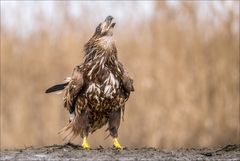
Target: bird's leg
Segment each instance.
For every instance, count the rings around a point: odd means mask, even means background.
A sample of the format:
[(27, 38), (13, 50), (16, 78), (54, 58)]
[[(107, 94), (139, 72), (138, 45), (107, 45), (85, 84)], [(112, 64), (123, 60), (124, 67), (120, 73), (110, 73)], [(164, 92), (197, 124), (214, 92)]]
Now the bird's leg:
[(109, 118), (109, 125), (108, 129), (110, 133), (110, 134), (113, 138), (113, 146), (117, 149), (121, 150), (122, 148), (122, 147), (118, 141), (117, 136), (118, 138), (118, 129), (120, 124), (121, 116), (121, 110), (120, 108), (118, 109), (117, 110), (112, 112)]
[(90, 144), (89, 146), (87, 139), (89, 132), (89, 128), (88, 113), (86, 111), (82, 110), (80, 115), (82, 119), (80, 119), (82, 120), (78, 123), (82, 125), (82, 131), (81, 136), (83, 139), (82, 145), (83, 149), (88, 150), (90, 148)]

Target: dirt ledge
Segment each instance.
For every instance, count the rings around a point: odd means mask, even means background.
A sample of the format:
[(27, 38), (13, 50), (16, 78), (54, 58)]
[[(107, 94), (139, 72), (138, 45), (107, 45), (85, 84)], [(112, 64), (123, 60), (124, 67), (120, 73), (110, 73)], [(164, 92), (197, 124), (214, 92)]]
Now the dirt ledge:
[(100, 146), (99, 148), (87, 150), (83, 150), (81, 146), (69, 143), (64, 145), (55, 145), (36, 148), (30, 147), (24, 149), (6, 150), (2, 150), (0, 153), (1, 154), (0, 159), (4, 161), (7, 160), (65, 160), (69, 161), (80, 160), (88, 161), (119, 160), (128, 161), (132, 160), (136, 161), (145, 160), (149, 161), (158, 160), (240, 160), (240, 145), (227, 145), (223, 147), (215, 148), (207, 149), (209, 148), (197, 149), (180, 149), (172, 151), (167, 151), (154, 148), (141, 148), (131, 149), (125, 148), (121, 151), (109, 148), (105, 149)]

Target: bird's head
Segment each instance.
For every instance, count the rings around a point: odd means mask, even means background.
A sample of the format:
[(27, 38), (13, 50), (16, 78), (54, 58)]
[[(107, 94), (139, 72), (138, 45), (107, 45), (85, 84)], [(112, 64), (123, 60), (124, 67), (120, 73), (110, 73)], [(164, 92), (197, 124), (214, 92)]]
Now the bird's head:
[(115, 46), (115, 42), (112, 35), (113, 35), (113, 29), (115, 25), (115, 22), (113, 22), (113, 17), (111, 16), (107, 16), (105, 20), (98, 25), (93, 35), (85, 45), (84, 48), (86, 57), (85, 62), (87, 62), (91, 60), (94, 56), (104, 53), (108, 52), (108, 55), (112, 55), (116, 57), (117, 57), (116, 55), (117, 51)]
[(102, 37), (103, 36), (112, 36), (113, 32), (113, 29), (116, 23), (112, 20), (115, 19), (111, 16), (107, 16), (105, 20), (98, 25), (95, 31), (95, 34), (94, 35)]

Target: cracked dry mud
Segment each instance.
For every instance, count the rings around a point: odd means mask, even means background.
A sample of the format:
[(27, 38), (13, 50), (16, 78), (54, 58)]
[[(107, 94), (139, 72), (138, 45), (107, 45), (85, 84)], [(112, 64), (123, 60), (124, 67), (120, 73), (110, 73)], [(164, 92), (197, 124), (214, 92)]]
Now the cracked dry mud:
[(214, 148), (190, 149), (183, 149), (174, 150), (170, 151), (153, 148), (141, 148), (131, 149), (125, 148), (121, 151), (110, 148), (105, 149), (101, 147), (93, 149), (87, 150), (83, 150), (81, 146), (69, 143), (64, 145), (55, 145), (36, 148), (30, 147), (24, 149), (6, 150), (1, 150), (1, 155), (0, 159), (4, 161), (7, 160), (65, 160), (78, 160), (87, 161), (119, 160), (128, 161), (132, 160), (136, 161), (140, 160), (145, 161), (145, 160), (149, 161), (156, 160), (240, 160), (240, 145), (227, 145), (222, 147)]

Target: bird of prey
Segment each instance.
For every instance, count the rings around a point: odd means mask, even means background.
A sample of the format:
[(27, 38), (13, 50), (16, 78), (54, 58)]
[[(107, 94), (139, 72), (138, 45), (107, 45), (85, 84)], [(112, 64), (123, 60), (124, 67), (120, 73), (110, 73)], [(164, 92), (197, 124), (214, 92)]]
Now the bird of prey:
[(65, 83), (55, 85), (47, 89), (45, 93), (49, 93), (63, 90), (65, 92), (64, 99), (64, 106), (69, 111), (70, 115), (69, 123), (60, 131), (66, 134), (65, 138), (68, 138), (70, 141), (79, 135), (83, 138), (82, 146), (85, 149), (90, 149), (87, 140), (88, 135), (107, 124), (108, 124), (107, 130), (113, 138), (113, 146), (117, 149), (122, 149), (122, 147), (118, 141), (118, 131), (121, 119), (124, 114), (125, 104), (129, 97), (131, 92), (134, 91), (133, 83), (133, 79), (131, 78), (126, 70), (118, 59), (116, 46), (113, 37), (113, 31), (115, 24), (113, 16), (108, 16), (105, 20), (98, 25), (93, 35), (84, 47), (84, 52), (85, 56), (82, 64), (76, 66), (73, 71), (72, 76), (67, 79)]

